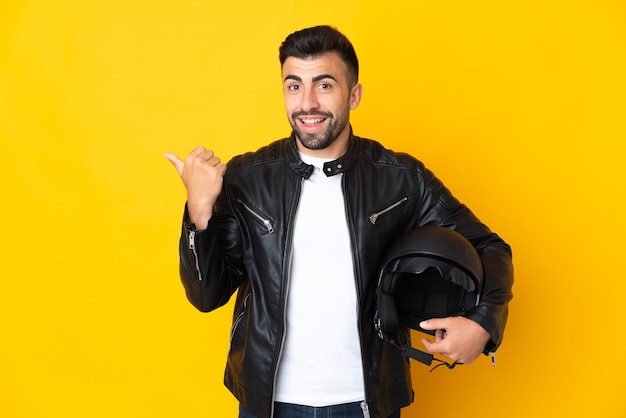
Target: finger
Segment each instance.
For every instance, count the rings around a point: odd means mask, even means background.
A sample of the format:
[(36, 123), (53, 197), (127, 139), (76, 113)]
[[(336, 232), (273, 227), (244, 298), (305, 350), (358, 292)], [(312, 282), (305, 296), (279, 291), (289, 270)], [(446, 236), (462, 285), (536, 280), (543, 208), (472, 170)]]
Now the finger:
[(439, 342), (432, 342), (427, 339), (428, 338), (423, 338), (421, 341), (424, 347), (429, 353), (434, 354), (443, 354), (445, 355), (443, 344)]
[(195, 148), (194, 148), (189, 154), (187, 158), (192, 159), (197, 159), (203, 161), (209, 161), (215, 157), (214, 151), (210, 149), (208, 149), (203, 146), (199, 146)]
[(219, 157), (214, 156), (208, 160), (208, 164), (213, 166), (216, 167), (220, 165), (221, 161)]
[(445, 323), (444, 319), (440, 318), (433, 318), (420, 322), (419, 326), (424, 329), (426, 330), (430, 330), (445, 329)]
[(209, 152), (212, 154), (212, 152), (211, 150), (207, 150), (204, 146), (198, 146), (192, 150), (188, 155), (189, 156), (198, 156), (208, 151)]
[(218, 167), (221, 163), (221, 159), (215, 155), (213, 150), (204, 148), (203, 146), (199, 146), (190, 152), (187, 157), (185, 163), (189, 163), (189, 165), (207, 165), (214, 167)]
[(179, 175), (182, 175), (182, 171), (183, 169), (184, 163), (179, 157), (172, 153), (165, 153), (164, 155), (166, 159), (167, 159), (173, 164)]

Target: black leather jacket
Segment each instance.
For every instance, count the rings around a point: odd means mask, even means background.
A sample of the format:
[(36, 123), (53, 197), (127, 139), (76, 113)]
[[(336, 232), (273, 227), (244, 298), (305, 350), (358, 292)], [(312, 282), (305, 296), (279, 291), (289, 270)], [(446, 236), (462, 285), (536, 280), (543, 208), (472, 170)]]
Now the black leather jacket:
[[(256, 151), (236, 157), (228, 163), (222, 192), (215, 206), (213, 216), (204, 230), (197, 230), (185, 216), (180, 244), (181, 276), (189, 301), (200, 311), (207, 312), (224, 305), (238, 288), (234, 312), (231, 340), (225, 375), (225, 384), (240, 402), (260, 418), (271, 418), (276, 375), (284, 340), (286, 302), (289, 284), (294, 221), (303, 181), (311, 175), (312, 167), (299, 160), (294, 134)], [(342, 184), (353, 251), (359, 316), (358, 325), (364, 369), (366, 400), (372, 417), (386, 417), (394, 411), (411, 403), (413, 398), (409, 362), (396, 348), (378, 337), (373, 326), (377, 275), (385, 251), (395, 239), (410, 229), (424, 225), (440, 225), (452, 228), (466, 236), (476, 247), (483, 261), (486, 277), (480, 305), (467, 315), (486, 329), (492, 337), (484, 352), (493, 351), (500, 344), (507, 316), (513, 278), (510, 247), (475, 217), (468, 208), (457, 201), (435, 176), (413, 157), (384, 149), (379, 143), (351, 135), (347, 154), (323, 167), (328, 176), (343, 172)]]

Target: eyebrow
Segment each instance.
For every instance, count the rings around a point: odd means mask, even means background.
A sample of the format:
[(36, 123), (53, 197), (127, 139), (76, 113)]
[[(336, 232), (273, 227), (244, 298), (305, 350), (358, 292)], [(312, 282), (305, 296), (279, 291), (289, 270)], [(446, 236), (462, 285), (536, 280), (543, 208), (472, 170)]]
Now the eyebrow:
[[(312, 81), (315, 82), (320, 81), (324, 79), (331, 79), (335, 81), (337, 81), (337, 80), (333, 75), (329, 74), (321, 74), (312, 78)], [(293, 80), (301, 82), (302, 78), (296, 75), (294, 75), (290, 74), (285, 77), (284, 81), (291, 80)]]

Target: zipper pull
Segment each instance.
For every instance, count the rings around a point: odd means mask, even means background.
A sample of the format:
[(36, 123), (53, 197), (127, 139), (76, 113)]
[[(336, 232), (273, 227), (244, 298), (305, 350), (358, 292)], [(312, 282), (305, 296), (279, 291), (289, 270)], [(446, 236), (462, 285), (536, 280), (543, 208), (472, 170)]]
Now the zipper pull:
[(263, 224), (268, 231), (270, 233), (274, 233), (274, 228), (270, 220), (262, 216), (253, 209), (247, 205), (242, 201), (239, 198), (238, 200), (248, 212)]
[(363, 417), (366, 418), (370, 418), (370, 415), (368, 405), (368, 404), (364, 401), (360, 403), (361, 408), (363, 412)]
[(490, 354), (491, 358), (492, 367), (496, 367), (496, 360), (495, 353), (493, 350)]
[(369, 216), (369, 220), (373, 226), (374, 225), (376, 224), (378, 218), (382, 215), (392, 210), (401, 205), (407, 201), (408, 201), (408, 197), (406, 195), (405, 197), (384, 209)]
[(265, 226), (270, 234), (274, 232), (274, 228), (270, 221), (267, 219), (263, 219), (262, 221)]
[(190, 250), (194, 250), (195, 248), (195, 237), (196, 231), (194, 230), (190, 230), (189, 233), (189, 248)]

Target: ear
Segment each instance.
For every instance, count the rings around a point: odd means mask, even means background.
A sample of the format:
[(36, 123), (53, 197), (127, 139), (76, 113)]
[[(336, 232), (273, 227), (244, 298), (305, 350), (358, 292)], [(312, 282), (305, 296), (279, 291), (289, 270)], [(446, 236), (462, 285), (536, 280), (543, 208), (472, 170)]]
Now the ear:
[(350, 110), (355, 110), (358, 106), (361, 100), (362, 96), (363, 89), (361, 84), (360, 83), (356, 83), (352, 88), (350, 94), (349, 105), (350, 103)]

